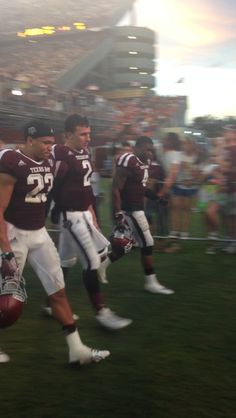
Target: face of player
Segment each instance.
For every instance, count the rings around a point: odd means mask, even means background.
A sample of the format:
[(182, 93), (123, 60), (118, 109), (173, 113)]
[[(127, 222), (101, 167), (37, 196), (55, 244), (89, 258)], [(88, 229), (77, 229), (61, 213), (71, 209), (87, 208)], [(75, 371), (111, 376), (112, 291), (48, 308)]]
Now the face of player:
[(91, 132), (91, 128), (86, 126), (77, 126), (74, 132), (69, 134), (70, 136), (69, 135), (70, 142), (74, 149), (79, 150), (83, 149), (87, 149), (89, 145), (91, 138), (90, 136)]
[(32, 139), (29, 141), (30, 147), (27, 148), (31, 154), (31, 157), (36, 160), (40, 161), (49, 158), (51, 154), (52, 149), (52, 145), (53, 145), (55, 141), (54, 137), (40, 137), (42, 138)]
[(146, 162), (153, 159), (154, 149), (153, 144), (149, 143), (148, 143), (141, 145), (140, 149), (137, 154), (141, 161)]

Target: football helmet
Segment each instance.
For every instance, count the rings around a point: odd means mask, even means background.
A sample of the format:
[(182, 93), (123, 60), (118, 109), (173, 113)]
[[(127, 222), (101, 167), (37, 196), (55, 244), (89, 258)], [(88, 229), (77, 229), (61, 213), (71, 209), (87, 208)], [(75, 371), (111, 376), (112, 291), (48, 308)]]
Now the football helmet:
[(0, 328), (6, 328), (12, 325), (17, 321), (20, 316), (22, 312), (24, 303), (26, 302), (27, 296), (25, 288), (25, 282), (23, 277), (19, 278), (17, 274), (16, 274), (11, 277), (4, 278), (4, 280), (0, 275)]
[(126, 254), (130, 252), (131, 251), (133, 246), (134, 240), (132, 236), (132, 232), (128, 225), (126, 224), (122, 224), (124, 225), (115, 226), (113, 229), (112, 234), (110, 237), (111, 248), (117, 256), (121, 256)]

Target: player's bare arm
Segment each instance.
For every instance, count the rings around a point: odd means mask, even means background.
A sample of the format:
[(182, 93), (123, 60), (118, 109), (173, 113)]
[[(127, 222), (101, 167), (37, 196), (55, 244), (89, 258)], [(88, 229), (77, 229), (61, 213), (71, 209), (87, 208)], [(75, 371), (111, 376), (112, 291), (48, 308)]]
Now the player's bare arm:
[(121, 202), (120, 193), (124, 186), (126, 182), (128, 175), (128, 170), (122, 167), (117, 167), (115, 173), (112, 186), (112, 197), (114, 209), (115, 213), (121, 211)]
[(2, 251), (3, 252), (7, 252), (11, 251), (11, 247), (7, 234), (7, 229), (6, 224), (4, 218), (4, 214), (9, 204), (13, 191), (16, 180), (15, 178), (7, 174), (1, 172), (0, 177), (0, 247)]
[(91, 213), (92, 214), (93, 222), (94, 226), (98, 229), (100, 230), (100, 228), (97, 221), (96, 215), (95, 213), (92, 205), (90, 205), (88, 209)]
[(164, 182), (163, 188), (160, 191), (157, 195), (159, 196), (157, 197), (164, 197), (168, 192), (174, 183), (178, 174), (180, 168), (180, 164), (173, 164), (171, 168), (170, 172), (166, 178)]

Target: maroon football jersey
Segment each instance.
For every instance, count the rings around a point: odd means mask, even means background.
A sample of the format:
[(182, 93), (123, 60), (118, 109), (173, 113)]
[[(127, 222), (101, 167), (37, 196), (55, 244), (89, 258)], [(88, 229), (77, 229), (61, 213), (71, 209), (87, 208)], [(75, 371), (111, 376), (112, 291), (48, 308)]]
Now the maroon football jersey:
[(45, 212), (47, 196), (53, 185), (54, 174), (54, 162), (50, 160), (35, 161), (25, 155), (21, 151), (9, 150), (3, 150), (0, 154), (0, 173), (5, 173), (10, 175), (16, 179), (16, 181), (10, 202), (4, 216), (6, 221), (10, 222), (17, 227), (24, 230), (36, 230), (42, 228), (45, 223)]
[(146, 183), (148, 179), (148, 165), (144, 163), (135, 155), (130, 153), (127, 153), (120, 156), (117, 161), (117, 167), (122, 167), (127, 169), (128, 174), (127, 179), (121, 193), (122, 209), (128, 211), (140, 210), (144, 210), (144, 198)]
[[(54, 199), (59, 209), (64, 210), (71, 210), (86, 211), (93, 202), (94, 198), (90, 181), (93, 170), (91, 161), (87, 150), (83, 149), (79, 151), (74, 150), (65, 145), (57, 144), (53, 146), (52, 154), (56, 161), (63, 161), (63, 174), (59, 171), (58, 175), (61, 179), (57, 183), (54, 194)], [(64, 168), (67, 167), (67, 170)]]
[(163, 174), (163, 170), (161, 166), (157, 162), (153, 161), (149, 164), (149, 178), (157, 180), (162, 180), (164, 176)]

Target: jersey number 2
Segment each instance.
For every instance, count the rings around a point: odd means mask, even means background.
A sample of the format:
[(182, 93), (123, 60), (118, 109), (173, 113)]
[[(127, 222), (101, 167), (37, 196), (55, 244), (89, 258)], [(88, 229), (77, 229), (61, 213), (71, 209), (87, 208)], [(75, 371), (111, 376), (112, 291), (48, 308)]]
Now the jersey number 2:
[(83, 160), (82, 162), (82, 166), (85, 170), (87, 167), (87, 171), (84, 175), (84, 186), (90, 186), (91, 182), (90, 184), (90, 179), (92, 171), (92, 167), (90, 161), (88, 160)]
[[(53, 177), (52, 173), (47, 173), (43, 175), (38, 173), (34, 174), (30, 174), (27, 178), (27, 184), (30, 185), (35, 185), (35, 187), (26, 195), (25, 200), (26, 203), (39, 203), (46, 202), (47, 200), (47, 195), (50, 191), (52, 189), (53, 183)], [(44, 186), (48, 184), (47, 193), (41, 191), (46, 187)]]

